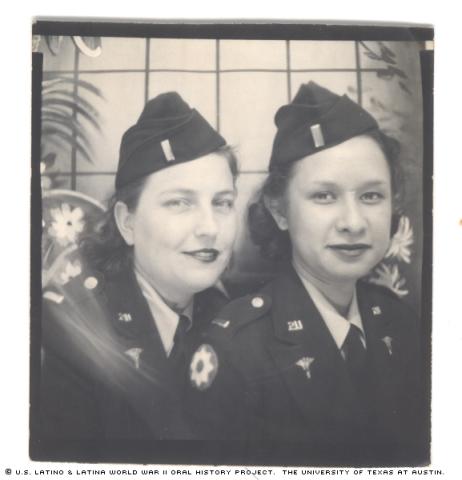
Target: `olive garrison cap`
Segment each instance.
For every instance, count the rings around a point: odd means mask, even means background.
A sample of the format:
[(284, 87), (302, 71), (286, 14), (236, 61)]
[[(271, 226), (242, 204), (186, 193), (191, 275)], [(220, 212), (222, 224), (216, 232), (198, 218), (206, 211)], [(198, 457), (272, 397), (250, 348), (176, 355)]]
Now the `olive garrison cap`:
[(215, 151), (226, 144), (224, 138), (218, 133), (214, 129), (196, 109), (192, 109), (177, 92), (170, 92), (159, 95), (147, 103), (137, 122), (124, 133), (121, 143), (115, 184), (118, 189), (140, 178), (167, 167), (199, 158)]
[(334, 146), (356, 136), (378, 129), (378, 125), (375, 119), (365, 110), (346, 95), (340, 96), (311, 81), (307, 84), (302, 84), (292, 102), (279, 108), (275, 116), (277, 131), (274, 141), (269, 167), (270, 171), (320, 151)]

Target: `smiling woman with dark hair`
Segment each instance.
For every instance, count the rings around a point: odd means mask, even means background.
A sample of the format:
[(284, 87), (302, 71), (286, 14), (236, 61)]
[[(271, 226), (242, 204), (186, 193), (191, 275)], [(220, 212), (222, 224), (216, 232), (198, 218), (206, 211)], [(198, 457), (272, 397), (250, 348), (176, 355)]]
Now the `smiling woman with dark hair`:
[[(176, 92), (160, 95), (147, 103), (137, 123), (126, 131), (122, 139), (114, 194), (107, 212), (95, 230), (83, 240), (81, 251), (86, 265), (83, 273), (63, 287), (48, 287), (44, 293), (42, 320), (42, 342), (44, 350), (40, 389), (40, 419), (38, 429), (42, 439), (91, 439), (100, 441), (148, 438), (153, 439), (188, 438), (190, 433), (180, 414), (179, 403), (186, 376), (186, 362), (195, 339), (226, 301), (224, 294), (215, 287), (230, 260), (236, 229), (235, 199), (236, 159), (224, 140), (195, 109), (190, 108)], [(99, 450), (90, 453), (97, 459)]]
[(375, 118), (345, 95), (341, 97), (312, 82), (302, 86), (291, 103), (280, 108), (275, 117), (277, 129), (267, 178), (257, 202), (249, 208), (249, 224), (252, 237), (265, 256), (282, 261), (279, 275), (256, 294), (233, 301), (224, 308), (204, 333), (202, 344), (192, 356), (187, 404), (199, 437), (243, 440), (246, 450), (241, 461), (304, 464), (400, 464), (420, 461), (419, 413), (421, 400), (418, 368), (419, 354), (416, 316), (401, 300), (386, 289), (361, 281), (383, 258), (389, 247), (402, 197), (402, 179), (397, 161), (398, 143), (381, 132)]

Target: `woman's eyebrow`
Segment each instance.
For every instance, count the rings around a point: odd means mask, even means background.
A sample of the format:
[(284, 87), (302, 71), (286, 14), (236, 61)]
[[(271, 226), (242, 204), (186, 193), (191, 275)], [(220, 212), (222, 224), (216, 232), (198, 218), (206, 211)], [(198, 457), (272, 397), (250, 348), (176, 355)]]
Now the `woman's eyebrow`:
[(176, 194), (191, 195), (195, 195), (196, 193), (195, 191), (191, 189), (179, 188), (174, 188), (170, 189), (164, 190), (160, 192), (160, 195), (169, 194)]
[(336, 188), (340, 185), (338, 183), (329, 181), (313, 181), (312, 184), (317, 187), (332, 188)]
[(215, 196), (234, 195), (232, 196), (236, 195), (236, 191), (234, 190), (224, 190), (222, 191), (217, 192), (216, 191)]
[[(341, 184), (336, 182), (328, 181), (313, 181), (312, 184), (317, 187), (332, 188), (337, 188), (341, 187)], [(387, 182), (383, 180), (377, 179), (371, 179), (373, 180), (368, 180), (360, 185), (363, 187), (366, 187), (383, 186), (387, 185)]]
[(383, 180), (371, 180), (366, 182), (362, 185), (365, 187), (369, 187), (386, 186), (387, 184), (387, 182)]
[[(192, 189), (178, 188), (174, 188), (170, 189), (164, 190), (160, 192), (160, 195), (177, 194), (192, 196), (200, 194), (200, 191)], [(215, 191), (214, 196), (223, 195), (235, 195), (235, 190), (224, 190), (222, 191), (216, 192)]]

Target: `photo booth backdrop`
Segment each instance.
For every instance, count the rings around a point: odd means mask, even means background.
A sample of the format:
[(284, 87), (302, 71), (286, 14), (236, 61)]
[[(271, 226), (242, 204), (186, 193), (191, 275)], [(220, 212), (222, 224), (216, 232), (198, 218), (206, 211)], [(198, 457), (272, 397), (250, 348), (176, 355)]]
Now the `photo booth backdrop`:
[[(406, 194), (403, 220), (387, 259), (372, 275), (372, 280), (388, 286), (418, 310), (420, 306), (422, 242), (422, 101), (419, 52), (425, 46), (418, 42), (240, 40), (65, 37), (34, 37), (34, 50), (43, 53), (42, 136), (42, 189), (44, 196), (57, 189), (67, 189), (85, 194), (102, 204), (112, 194), (121, 136), (125, 130), (135, 123), (146, 101), (163, 92), (175, 90), (192, 106), (196, 107), (236, 150), (240, 165), (237, 207), (241, 218), (235, 256), (227, 275), (237, 294), (252, 288), (272, 276), (274, 266), (263, 260), (249, 238), (245, 223), (247, 205), (265, 178), (273, 140), (276, 129), (273, 120), (276, 110), (292, 99), (301, 84), (312, 80), (339, 94), (346, 93), (372, 113), (383, 129), (400, 141), (402, 150), (401, 158), (406, 177)], [(81, 211), (57, 210), (55, 205), (47, 232), (56, 236), (56, 223), (68, 215), (77, 230), (68, 235), (70, 241), (76, 239), (84, 221)]]

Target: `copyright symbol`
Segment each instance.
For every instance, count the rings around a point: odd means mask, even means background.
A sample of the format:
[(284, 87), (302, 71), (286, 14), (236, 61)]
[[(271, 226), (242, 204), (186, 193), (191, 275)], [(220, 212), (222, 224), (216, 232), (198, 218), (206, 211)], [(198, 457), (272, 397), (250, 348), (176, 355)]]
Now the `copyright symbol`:
[(11, 474), (11, 470), (12, 469), (9, 468), (5, 469), (5, 473), (6, 475), (10, 475)]

